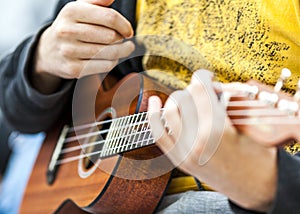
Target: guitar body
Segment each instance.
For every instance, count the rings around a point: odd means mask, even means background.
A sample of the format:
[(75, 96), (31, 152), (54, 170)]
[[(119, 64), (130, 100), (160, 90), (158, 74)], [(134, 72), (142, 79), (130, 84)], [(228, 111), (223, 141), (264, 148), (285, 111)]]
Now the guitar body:
[[(153, 213), (158, 205), (163, 195), (171, 177), (171, 170), (166, 170), (171, 164), (167, 158), (163, 158), (164, 163), (157, 164), (155, 157), (161, 157), (161, 151), (154, 145), (130, 151), (123, 154), (97, 160), (95, 164), (84, 164), (87, 160), (83, 158), (65, 163), (57, 166), (55, 177), (51, 185), (47, 180), (47, 176), (48, 166), (58, 141), (64, 123), (62, 123), (48, 133), (39, 153), (26, 189), (21, 208), (21, 213), (108, 213)], [(89, 85), (94, 85), (91, 90), (97, 90), (97, 94), (96, 99), (93, 105), (95, 109), (94, 117), (97, 118), (108, 108), (112, 107), (113, 103), (117, 103), (113, 107), (118, 117), (129, 115), (138, 112), (146, 111), (148, 97), (154, 94), (158, 95), (165, 101), (171, 91), (156, 83), (142, 75), (138, 74), (130, 74), (112, 87), (105, 90), (103, 87), (99, 87), (99, 76), (92, 76), (95, 84), (86, 83)], [(81, 155), (82, 151), (78, 150), (70, 153), (61, 155), (62, 159)], [(66, 143), (66, 149), (83, 144), (77, 141)], [(73, 115), (77, 111), (73, 109)], [(86, 82), (93, 82), (87, 79)]]

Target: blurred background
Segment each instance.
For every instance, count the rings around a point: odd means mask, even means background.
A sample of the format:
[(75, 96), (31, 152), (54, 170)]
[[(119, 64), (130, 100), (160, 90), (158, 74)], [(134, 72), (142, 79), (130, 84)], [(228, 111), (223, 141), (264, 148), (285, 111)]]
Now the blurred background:
[(0, 0), (1, 7), (0, 18), (0, 55), (1, 57), (10, 50), (15, 47), (18, 43), (29, 35), (41, 26), (46, 20), (50, 18), (53, 12), (55, 4), (57, 0), (50, 0), (46, 1), (40, 0), (20, 0), (16, 1), (6, 0)]
[[(46, 1), (42, 0), (20, 0), (16, 1), (6, 0), (0, 0), (1, 9), (0, 10), (0, 57), (1, 59), (10, 52), (14, 50), (17, 45), (23, 40), (42, 26), (51, 16), (54, 10), (55, 5), (58, 0), (50, 0)], [(10, 131), (5, 124), (2, 117), (1, 108), (0, 110), (0, 178), (3, 173), (11, 150), (7, 143), (7, 138)]]

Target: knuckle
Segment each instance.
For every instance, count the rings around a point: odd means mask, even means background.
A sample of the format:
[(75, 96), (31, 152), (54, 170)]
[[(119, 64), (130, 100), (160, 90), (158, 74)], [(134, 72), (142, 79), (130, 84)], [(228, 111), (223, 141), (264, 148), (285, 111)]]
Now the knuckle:
[(76, 63), (72, 62), (68, 62), (64, 64), (63, 69), (68, 77), (71, 78), (77, 78), (77, 79), (79, 78), (81, 73), (81, 69), (79, 65)]
[(126, 44), (128, 47), (129, 52), (131, 52), (135, 50), (135, 46), (133, 42), (127, 42)]
[(109, 44), (114, 42), (118, 40), (118, 36), (117, 32), (113, 30), (109, 30), (106, 35), (106, 43)]
[(135, 47), (133, 43), (132, 42), (128, 42), (124, 44), (122, 48), (123, 50), (122, 57), (125, 57), (129, 55), (134, 51)]
[(62, 47), (60, 49), (60, 55), (64, 57), (72, 57), (76, 51), (75, 48), (69, 45), (62, 45)]
[(119, 54), (118, 50), (114, 47), (112, 47), (110, 52), (110, 56), (112, 60), (117, 59), (119, 58)]
[(114, 9), (110, 8), (108, 8), (107, 11), (106, 17), (108, 22), (110, 25), (115, 25), (113, 24), (117, 23), (118, 19), (118, 14)]
[(74, 13), (77, 9), (77, 5), (79, 4), (74, 1), (73, 1), (68, 3), (62, 8), (61, 13), (62, 13), (67, 16), (69, 15), (70, 16), (74, 15)]
[(56, 27), (56, 34), (58, 38), (65, 38), (69, 37), (75, 33), (73, 29), (68, 25), (61, 24), (57, 26)]
[(118, 61), (119, 60), (116, 60), (112, 61), (107, 61), (107, 64), (106, 62), (103, 68), (104, 72), (109, 72), (110, 71), (117, 65)]

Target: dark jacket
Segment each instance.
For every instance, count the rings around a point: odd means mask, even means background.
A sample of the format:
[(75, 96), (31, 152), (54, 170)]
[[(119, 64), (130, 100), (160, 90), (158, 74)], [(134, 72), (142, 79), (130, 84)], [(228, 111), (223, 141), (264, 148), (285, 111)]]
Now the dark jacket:
[[(71, 96), (73, 86), (75, 81), (66, 81), (59, 92), (46, 96), (33, 89), (28, 77), (32, 69), (32, 62), (38, 39), (43, 31), (54, 19), (60, 10), (66, 3), (70, 2), (70, 0), (61, 0), (59, 2), (52, 20), (47, 24), (38, 32), (21, 43), (16, 50), (0, 61), (0, 73), (1, 77), (0, 90), (0, 104), (1, 108), (4, 113), (4, 120), (13, 128), (22, 132), (33, 133), (47, 130), (52, 126), (54, 122), (58, 120), (63, 109)], [(115, 1), (112, 6), (114, 8), (124, 15), (132, 24), (135, 28), (135, 0), (128, 0), (124, 1)], [(124, 75), (130, 71), (138, 72), (142, 70), (140, 61), (140, 57), (133, 57), (114, 69), (114, 73), (120, 75)], [(142, 50), (138, 48), (137, 50)]]
[[(75, 80), (71, 81), (67, 81), (57, 93), (49, 95), (43, 95), (36, 91), (31, 85), (28, 76), (32, 70), (32, 61), (37, 43), (40, 35), (48, 24), (38, 32), (21, 43), (15, 51), (5, 57), (0, 63), (0, 103), (4, 116), (6, 122), (19, 131), (33, 133), (46, 130), (53, 125), (53, 123), (59, 119), (71, 96), (72, 90)], [(281, 149), (278, 153), (278, 184), (276, 197), (272, 213), (298, 213), (300, 209), (300, 190), (300, 158), (296, 156), (291, 156)], [(125, 16), (131, 23), (134, 29), (136, 25), (135, 20), (135, 0), (116, 0), (111, 6)], [(133, 71), (136, 72), (142, 71), (142, 69), (140, 57), (135, 57), (122, 63), (112, 71), (121, 76)], [(63, 6), (70, 1), (60, 0), (58, 4), (55, 14), (53, 18), (54, 19)]]

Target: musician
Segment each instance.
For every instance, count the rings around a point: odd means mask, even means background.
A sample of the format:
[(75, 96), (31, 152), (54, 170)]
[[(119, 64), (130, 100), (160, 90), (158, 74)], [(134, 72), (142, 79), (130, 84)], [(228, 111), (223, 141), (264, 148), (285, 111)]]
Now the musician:
[[(55, 18), (34, 35), (20, 44), (16, 50), (1, 61), (1, 98), (0, 102), (6, 121), (15, 128), (23, 132), (34, 133), (47, 130), (59, 119), (71, 96), (76, 79), (92, 74), (112, 71), (121, 77), (130, 72), (140, 72), (145, 70), (147, 75), (174, 89), (186, 89), (174, 94), (175, 98), (167, 101), (163, 120), (156, 116), (161, 105), (160, 100), (155, 97), (151, 98), (149, 110), (152, 114), (151, 124), (154, 128), (153, 134), (162, 150), (168, 154), (171, 161), (181, 170), (210, 185), (217, 192), (205, 191), (193, 191), (165, 196), (160, 208), (163, 212), (214, 212), (237, 213), (249, 212), (292, 213), (299, 208), (297, 201), (299, 194), (299, 159), (277, 146), (268, 146), (236, 131), (216, 95), (218, 91), (212, 82), (212, 76), (207, 71), (199, 70), (193, 77), (189, 86), (193, 72), (203, 67), (214, 72), (215, 78), (221, 82), (244, 81), (252, 78), (268, 84), (275, 84), (282, 68), (287, 67), (294, 73), (285, 86), (288, 91), (294, 91), (297, 84), (299, 65), (299, 5), (295, 0), (283, 1), (256, 0), (240, 1), (160, 1), (128, 0), (124, 1), (98, 0), (85, 0), (73, 2), (62, 0), (58, 5)], [(184, 101), (196, 102), (198, 109), (193, 109), (182, 114), (183, 119), (194, 117), (188, 114), (195, 112), (205, 118), (198, 123), (200, 138), (191, 142), (182, 137), (179, 148), (197, 145), (191, 154), (174, 149), (169, 152), (179, 137), (179, 128), (175, 124), (181, 117), (179, 108), (189, 109), (189, 102)], [(215, 141), (219, 143), (213, 153), (201, 148), (205, 142), (211, 143), (209, 136), (216, 136)], [(206, 125), (213, 118), (223, 120), (224, 129)], [(206, 113), (209, 102), (214, 104), (210, 113)], [(188, 127), (183, 127), (183, 136), (187, 136), (189, 132)], [(129, 57), (129, 59), (118, 65), (119, 59)], [(198, 159), (194, 157), (206, 157), (207, 153), (210, 158)], [(139, 57), (145, 49), (146, 57)], [(137, 41), (129, 40), (136, 35)], [(185, 160), (186, 154), (191, 155)]]

